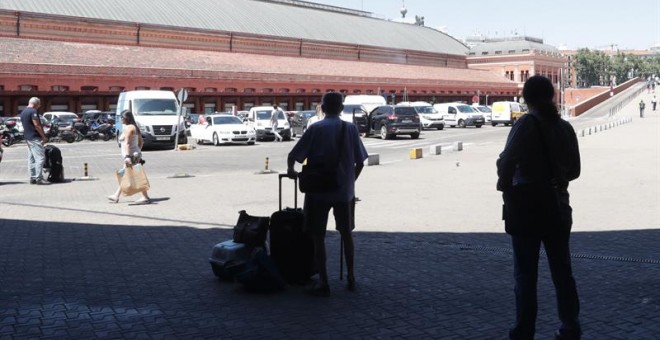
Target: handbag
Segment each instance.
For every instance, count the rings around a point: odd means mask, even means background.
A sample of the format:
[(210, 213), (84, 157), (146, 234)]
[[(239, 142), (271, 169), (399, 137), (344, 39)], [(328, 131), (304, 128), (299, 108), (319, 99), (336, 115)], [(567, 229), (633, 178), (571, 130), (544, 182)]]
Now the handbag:
[(247, 214), (245, 210), (241, 210), (239, 213), (239, 217), (234, 229), (233, 238), (233, 242), (246, 244), (252, 246), (263, 247), (266, 241), (267, 234), (270, 221), (270, 217), (260, 217)]
[(536, 125), (540, 135), (543, 150), (551, 170), (552, 177), (545, 181), (521, 184), (515, 186), (503, 193), (504, 203), (503, 215), (505, 222), (505, 231), (509, 234), (513, 235), (536, 236), (542, 235), (550, 230), (559, 226), (561, 222), (561, 215), (559, 194), (556, 187), (555, 182), (557, 172), (555, 162), (547, 147), (543, 133), (539, 125), (538, 119)]
[(139, 164), (131, 167), (126, 167), (116, 171), (116, 175), (119, 185), (121, 193), (126, 196), (130, 196), (140, 192), (149, 191), (150, 185), (143, 167)]
[(338, 152), (336, 162), (332, 164), (320, 163), (304, 165), (299, 175), (299, 187), (301, 192), (306, 193), (318, 193), (331, 192), (337, 190), (340, 186), (338, 175), (338, 169), (343, 149), (346, 126), (346, 123), (342, 121), (342, 126), (340, 136), (338, 143)]

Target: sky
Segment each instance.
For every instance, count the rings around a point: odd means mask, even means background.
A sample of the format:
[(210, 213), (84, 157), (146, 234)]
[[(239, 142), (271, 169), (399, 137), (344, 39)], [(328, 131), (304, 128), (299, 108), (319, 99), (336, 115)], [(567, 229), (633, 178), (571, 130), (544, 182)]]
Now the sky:
[[(406, 18), (410, 18), (414, 21), (415, 15), (424, 16), (426, 26), (440, 29), (460, 40), (480, 33), (487, 36), (511, 36), (512, 32), (544, 39), (545, 43), (558, 47), (599, 49), (614, 45), (621, 50), (645, 50), (660, 44), (660, 0), (632, 0), (624, 1), (602, 0), (557, 0), (551, 1), (525, 0), (470, 0), (454, 1), (432, 0), (405, 0), (405, 6), (408, 11)], [(373, 12), (377, 18), (393, 19), (401, 17), (402, 0), (309, 0), (307, 1)]]

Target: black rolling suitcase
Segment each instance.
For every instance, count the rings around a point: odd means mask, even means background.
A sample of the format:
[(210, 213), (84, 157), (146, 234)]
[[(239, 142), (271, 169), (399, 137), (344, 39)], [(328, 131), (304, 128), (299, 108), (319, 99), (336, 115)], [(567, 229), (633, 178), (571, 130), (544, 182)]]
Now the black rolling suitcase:
[(287, 283), (292, 284), (305, 284), (317, 272), (314, 268), (314, 249), (312, 239), (303, 231), (304, 217), (302, 209), (297, 206), (297, 190), (298, 180), (294, 177), (294, 208), (288, 208), (282, 209), (282, 178), (290, 178), (284, 174), (279, 174), (279, 210), (272, 214), (270, 222), (270, 248), (271, 256)]

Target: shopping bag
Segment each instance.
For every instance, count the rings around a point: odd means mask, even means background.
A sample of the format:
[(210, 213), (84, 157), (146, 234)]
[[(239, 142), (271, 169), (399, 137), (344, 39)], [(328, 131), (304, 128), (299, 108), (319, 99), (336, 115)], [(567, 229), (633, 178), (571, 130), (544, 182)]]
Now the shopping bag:
[(130, 196), (135, 194), (141, 192), (149, 190), (150, 186), (145, 172), (143, 167), (139, 164), (131, 167), (126, 167), (117, 171), (116, 174), (118, 181), (121, 193), (126, 196)]

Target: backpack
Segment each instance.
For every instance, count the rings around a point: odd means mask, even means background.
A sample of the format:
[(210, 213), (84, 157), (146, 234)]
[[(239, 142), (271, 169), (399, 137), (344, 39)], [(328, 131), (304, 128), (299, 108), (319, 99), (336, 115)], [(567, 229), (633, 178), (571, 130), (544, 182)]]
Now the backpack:
[(64, 182), (64, 178), (62, 161), (62, 157), (60, 149), (52, 145), (47, 145), (45, 148), (45, 156), (44, 168), (49, 170), (49, 174), (47, 180), (52, 183), (59, 183)]
[(245, 265), (240, 273), (236, 274), (235, 278), (237, 282), (241, 283), (248, 292), (263, 293), (268, 293), (282, 290), (285, 286), (286, 282), (281, 275), (277, 267), (265, 250), (261, 248), (258, 248), (254, 251), (252, 260)]

